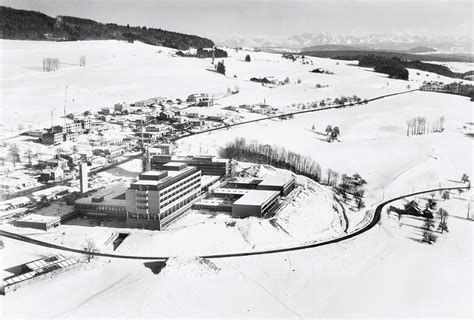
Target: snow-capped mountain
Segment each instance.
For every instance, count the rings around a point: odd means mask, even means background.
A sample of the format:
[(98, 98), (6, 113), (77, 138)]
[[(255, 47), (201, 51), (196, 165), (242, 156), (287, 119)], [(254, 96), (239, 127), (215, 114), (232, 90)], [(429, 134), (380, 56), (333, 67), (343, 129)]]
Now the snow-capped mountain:
[(367, 49), (390, 50), (408, 50), (415, 47), (424, 47), (433, 48), (440, 52), (447, 52), (472, 53), (472, 39), (458, 37), (430, 38), (423, 36), (407, 34), (379, 34), (357, 35), (336, 35), (323, 32), (319, 33), (305, 33), (291, 36), (285, 39), (268, 39), (263, 37), (255, 38), (234, 37), (234, 38), (218, 40), (218, 45), (230, 47), (253, 47), (268, 48), (273, 47), (297, 49), (312, 50), (328, 50)]

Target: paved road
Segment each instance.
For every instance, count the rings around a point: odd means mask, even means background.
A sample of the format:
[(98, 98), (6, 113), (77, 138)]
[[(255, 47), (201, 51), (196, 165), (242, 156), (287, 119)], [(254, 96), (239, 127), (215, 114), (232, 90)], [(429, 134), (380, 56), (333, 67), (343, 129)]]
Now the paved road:
[[(466, 186), (462, 187), (437, 188), (399, 196), (383, 202), (376, 207), (374, 214), (370, 223), (364, 227), (350, 234), (345, 235), (338, 238), (322, 242), (316, 242), (304, 245), (268, 250), (243, 252), (237, 253), (229, 253), (199, 256), (203, 258), (211, 259), (237, 257), (260, 255), (286, 252), (306, 249), (318, 247), (340, 242), (357, 236), (368, 231), (379, 222), (383, 208), (390, 203), (404, 198), (422, 194), (448, 190), (454, 190), (469, 189), (469, 187)], [(86, 250), (72, 248), (58, 245), (30, 238), (22, 235), (0, 230), (0, 236), (36, 245), (60, 250), (82, 254), (87, 254)], [(142, 256), (120, 255), (97, 252), (95, 256), (123, 259), (166, 261), (170, 257), (166, 256), (159, 256), (155, 257), (149, 256)]]
[[(292, 116), (300, 114), (310, 113), (323, 111), (333, 109), (337, 109), (351, 107), (348, 105), (333, 105), (335, 106), (326, 107), (322, 108), (310, 109), (282, 114), (245, 121), (226, 126), (226, 125), (219, 127), (205, 130), (194, 133), (185, 134), (185, 135), (172, 139), (173, 142), (192, 136), (206, 133), (231, 128), (237, 126), (268, 120), (272, 119), (276, 119), (281, 117)], [(419, 88), (410, 90), (379, 96), (372, 98), (366, 100), (368, 103), (374, 101), (393, 96), (409, 93), (416, 91), (419, 91)]]

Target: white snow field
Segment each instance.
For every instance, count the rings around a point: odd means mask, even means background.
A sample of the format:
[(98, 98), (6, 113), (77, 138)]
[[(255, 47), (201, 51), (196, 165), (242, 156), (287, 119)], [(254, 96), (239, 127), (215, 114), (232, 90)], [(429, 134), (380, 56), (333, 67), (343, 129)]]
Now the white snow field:
[[(302, 187), (296, 202), (288, 205), (278, 218), (278, 223), (290, 234), (279, 232), (266, 221), (245, 218), (229, 229), (230, 218), (224, 215), (204, 216), (192, 211), (168, 230), (157, 235), (148, 231), (66, 224), (48, 232), (6, 226), (2, 228), (54, 243), (80, 247), (91, 237), (102, 251), (110, 250), (103, 246), (112, 232), (133, 232), (116, 251), (121, 254), (150, 255), (162, 253), (174, 256), (160, 273), (141, 260), (95, 259), (81, 268), (32, 285), (0, 297), (0, 317), (5, 318), (56, 318), (225, 317), (251, 318), (274, 317), (296, 318), (337, 317), (469, 318), (473, 316), (472, 291), (473, 222), (465, 219), (469, 194), (452, 192), (451, 200), (437, 203), (449, 211), (449, 233), (440, 234), (434, 245), (418, 242), (420, 221), (404, 217), (401, 221), (383, 212), (381, 223), (362, 235), (340, 243), (316, 248), (269, 255), (207, 260), (192, 256), (222, 251), (258, 250), (292, 243), (327, 239), (341, 234), (340, 216), (332, 208), (332, 193), (327, 187), (309, 183)], [(94, 41), (59, 43), (1, 40), (1, 106), (2, 135), (9, 135), (21, 121), (37, 121), (49, 125), (51, 107), (56, 108), (55, 117), (61, 116), (64, 103), (64, 87), (68, 85), (68, 112), (91, 109), (158, 96), (181, 98), (196, 92), (222, 93), (238, 85), (241, 93), (218, 100), (218, 104), (208, 110), (219, 112), (223, 106), (264, 102), (284, 110), (294, 103), (308, 102), (354, 94), (366, 98), (407, 90), (408, 83), (413, 89), (426, 80), (456, 81), (432, 74), (410, 70), (410, 82), (393, 80), (364, 68), (351, 66), (354, 62), (312, 58), (313, 66), (285, 60), (275, 54), (250, 52), (252, 63), (242, 61), (248, 52), (229, 51), (231, 57), (225, 59), (227, 78), (214, 72), (210, 60), (172, 57), (172, 49), (113, 41)], [(414, 92), (375, 101), (363, 106), (298, 115), (290, 120), (270, 120), (179, 140), (178, 151), (184, 154), (195, 152), (216, 153), (227, 142), (239, 137), (280, 146), (312, 157), (327, 169), (349, 174), (358, 173), (367, 180), (366, 211), (382, 200), (417, 191), (444, 186), (460, 186), (459, 180), (464, 172), (472, 177), (473, 139), (461, 133), (464, 123), (473, 121), (473, 105), (468, 98), (427, 92)], [(2, 269), (58, 252), (5, 238), (0, 254)], [(407, 119), (425, 115), (429, 121), (445, 116), (445, 132), (408, 137), (405, 132)], [(292, 80), (289, 85), (271, 89), (249, 81), (254, 77), (274, 76), (282, 80), (287, 76)], [(60, 58), (63, 66), (57, 73), (42, 73), (41, 59), (47, 56)], [(321, 134), (328, 124), (341, 128), (340, 142), (327, 143)], [(362, 212), (349, 212), (349, 230), (356, 228)], [(308, 71), (318, 67), (327, 69), (335, 75), (312, 74)], [(87, 55), (88, 66), (78, 67), (79, 55)], [(330, 87), (314, 90), (316, 82)]]
[[(89, 110), (98, 110), (102, 107), (111, 107), (118, 102), (132, 102), (157, 96), (183, 98), (190, 94), (200, 92), (223, 94), (229, 88), (239, 87), (241, 93), (219, 100), (221, 106), (264, 102), (278, 107), (353, 94), (365, 98), (405, 90), (408, 83), (414, 88), (424, 80), (452, 80), (424, 72), (419, 75), (413, 74), (413, 82), (390, 80), (384, 75), (375, 73), (366, 68), (349, 66), (357, 62), (312, 58), (313, 65), (306, 65), (281, 58), (278, 54), (228, 50), (230, 57), (225, 59), (227, 78), (215, 72), (210, 59), (182, 58), (172, 56), (176, 50), (148, 45), (138, 42), (132, 44), (119, 41), (41, 42), (29, 41), (0, 40), (1, 59), (0, 82), (1, 91), (0, 102), (1, 129), (0, 136), (10, 136), (21, 122), (26, 129), (30, 124), (34, 128), (51, 126), (51, 109), (57, 124), (63, 112), (66, 99), (67, 113)], [(252, 77), (264, 77), (273, 76), (283, 81), (288, 75), (292, 83), (278, 88), (268, 88), (248, 80)], [(62, 67), (56, 72), (42, 72), (42, 59), (48, 57), (59, 58)], [(308, 71), (318, 67), (332, 71), (335, 75), (315, 74)], [(87, 58), (87, 65), (79, 68), (79, 58), (84, 54)], [(253, 59), (250, 63), (244, 61), (245, 54), (250, 54)], [(315, 90), (316, 83), (329, 87)], [(297, 79), (302, 81), (299, 85)]]
[[(372, 317), (407, 318), (472, 318), (472, 248), (473, 232), (472, 221), (465, 220), (468, 194), (457, 195), (453, 192), (450, 200), (443, 202), (437, 195), (438, 205), (447, 209), (450, 214), (448, 219), (449, 233), (439, 234), (437, 242), (432, 245), (419, 242), (419, 221), (405, 216), (400, 222), (392, 215), (383, 214), (381, 224), (356, 238), (335, 245), (285, 253), (250, 257), (206, 260), (180, 257), (172, 258), (167, 266), (157, 274), (153, 273), (144, 261), (96, 259), (81, 268), (21, 289), (0, 298), (2, 317), (40, 318), (47, 317), (70, 318), (137, 317), (211, 317), (215, 318), (234, 317), (338, 318), (345, 317), (368, 318)], [(48, 250), (5, 239), (4, 258), (18, 263), (47, 254)], [(61, 297), (61, 303), (55, 302), (57, 297)]]

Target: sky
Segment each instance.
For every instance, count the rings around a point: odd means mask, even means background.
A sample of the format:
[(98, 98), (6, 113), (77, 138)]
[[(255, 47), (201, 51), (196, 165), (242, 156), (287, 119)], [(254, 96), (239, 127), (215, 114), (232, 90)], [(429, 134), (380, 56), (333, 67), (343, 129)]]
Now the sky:
[(210, 37), (216, 40), (230, 39), (238, 37), (249, 39), (253, 38), (282, 39), (295, 34), (325, 32), (331, 34), (347, 35), (384, 34), (413, 34), (431, 37), (459, 35), (473, 37), (473, 2), (464, 0), (290, 0), (140, 0), (0, 0), (1, 5), (22, 9), (35, 10), (52, 16), (61, 15), (68, 15), (91, 19), (101, 22), (108, 22), (160, 28), (168, 30)]

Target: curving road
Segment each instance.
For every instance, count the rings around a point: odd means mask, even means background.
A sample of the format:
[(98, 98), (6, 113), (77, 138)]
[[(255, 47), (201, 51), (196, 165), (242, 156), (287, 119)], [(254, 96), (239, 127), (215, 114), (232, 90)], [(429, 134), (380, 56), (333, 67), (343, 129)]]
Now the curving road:
[[(449, 190), (456, 190), (469, 189), (468, 185), (461, 187), (438, 188), (416, 192), (396, 197), (383, 202), (377, 206), (371, 221), (364, 227), (350, 234), (345, 235), (339, 238), (321, 242), (315, 242), (303, 245), (276, 249), (257, 251), (250, 251), (237, 253), (233, 253), (209, 255), (203, 255), (198, 257), (209, 259), (236, 257), (270, 254), (301, 250), (318, 247), (340, 242), (357, 236), (369, 230), (379, 222), (382, 210), (387, 204), (404, 198), (427, 193)], [(0, 230), (0, 236), (36, 245), (64, 251), (82, 254), (87, 254), (87, 251), (58, 245), (30, 238), (22, 235)], [(95, 256), (123, 259), (145, 260), (166, 261), (170, 256), (160, 256), (156, 257), (148, 256), (140, 256), (120, 255), (96, 252)]]

